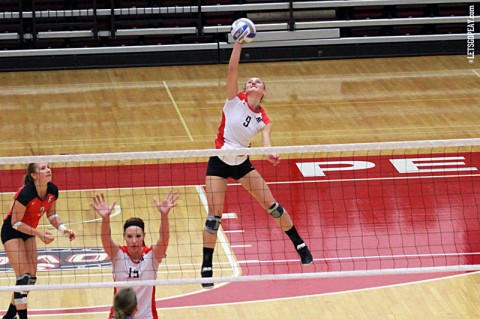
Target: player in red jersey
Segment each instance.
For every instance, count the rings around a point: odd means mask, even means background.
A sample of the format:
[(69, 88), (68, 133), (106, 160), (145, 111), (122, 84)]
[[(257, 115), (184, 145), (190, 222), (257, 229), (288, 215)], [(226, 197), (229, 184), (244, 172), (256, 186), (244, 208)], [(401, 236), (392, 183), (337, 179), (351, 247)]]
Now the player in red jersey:
[[(6, 251), (7, 256), (16, 276), (16, 285), (33, 285), (36, 281), (37, 261), (38, 255), (35, 237), (39, 237), (43, 243), (50, 244), (55, 239), (52, 233), (37, 229), (41, 217), (45, 214), (52, 226), (59, 230), (71, 240), (75, 240), (75, 232), (64, 225), (56, 212), (56, 202), (58, 198), (58, 187), (52, 183), (52, 172), (47, 163), (30, 163), (27, 167), (23, 186), (16, 192), (12, 206), (4, 220), (1, 230), (1, 239)], [(3, 319), (14, 319), (17, 313), (20, 319), (27, 318), (27, 302), (28, 292), (13, 292), (12, 301)]]
[[(201, 271), (201, 276), (205, 278), (212, 277), (213, 273), (212, 264), (213, 255), (224, 206), (224, 201), (227, 188), (227, 181), (229, 177), (239, 181), (242, 185), (276, 221), (279, 226), (289, 236), (304, 266), (313, 263), (313, 258), (307, 246), (298, 233), (287, 211), (276, 201), (264, 179), (252, 165), (248, 156), (222, 156), (220, 157), (211, 157), (208, 163), (205, 189), (208, 203), (208, 214), (203, 233), (203, 259)], [(243, 43), (235, 42), (230, 58), (226, 86), (227, 99), (223, 109), (222, 119), (215, 142), (216, 148), (221, 149), (232, 149), (249, 147), (252, 139), (258, 132), (262, 132), (263, 147), (271, 147), (272, 124), (265, 111), (260, 105), (266, 93), (265, 84), (260, 78), (249, 78), (242, 92), (238, 92), (238, 69), (241, 51)], [(267, 154), (266, 158), (274, 165), (278, 164), (281, 158), (276, 154)], [(203, 288), (212, 288), (214, 283), (202, 283)]]
[[(145, 226), (143, 220), (139, 218), (133, 217), (127, 220), (124, 224), (124, 239), (127, 246), (119, 246), (113, 239), (111, 235), (110, 220), (110, 216), (115, 206), (116, 202), (109, 206), (106, 202), (103, 194), (96, 195), (90, 205), (99, 214), (102, 219), (101, 228), (101, 237), (103, 247), (106, 253), (112, 261), (112, 269), (114, 281), (132, 281), (155, 280), (157, 276), (158, 267), (164, 256), (168, 246), (170, 233), (169, 228), (169, 220), (168, 215), (170, 211), (177, 203), (179, 196), (176, 191), (170, 191), (161, 203), (157, 198), (153, 199), (156, 206), (161, 216), (161, 223), (159, 231), (160, 236), (157, 242), (153, 246), (147, 247), (144, 242), (145, 234)], [(148, 319), (158, 319), (155, 302), (155, 286), (133, 286), (138, 302), (138, 308), (135, 314), (135, 318)], [(109, 318), (113, 318), (114, 313), (112, 308)]]

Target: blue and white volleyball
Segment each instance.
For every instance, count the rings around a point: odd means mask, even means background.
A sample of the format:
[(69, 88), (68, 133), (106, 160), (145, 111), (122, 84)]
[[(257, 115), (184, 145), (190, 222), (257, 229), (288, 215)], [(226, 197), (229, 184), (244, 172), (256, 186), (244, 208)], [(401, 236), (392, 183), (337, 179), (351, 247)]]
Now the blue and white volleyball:
[(230, 31), (233, 40), (240, 43), (251, 42), (253, 41), (256, 35), (256, 28), (254, 24), (250, 19), (246, 18), (240, 18), (233, 22)]

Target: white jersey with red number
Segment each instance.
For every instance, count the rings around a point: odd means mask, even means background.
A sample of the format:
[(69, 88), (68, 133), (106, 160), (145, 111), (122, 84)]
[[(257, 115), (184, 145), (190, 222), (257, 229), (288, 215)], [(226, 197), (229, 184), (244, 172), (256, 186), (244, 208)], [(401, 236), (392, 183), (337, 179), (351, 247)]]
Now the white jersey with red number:
[[(128, 254), (126, 246), (121, 246), (118, 252), (112, 260), (112, 269), (114, 281), (117, 281), (156, 280), (159, 263), (154, 259), (152, 247), (143, 247), (142, 258), (138, 263), (132, 261), (132, 260)], [(136, 319), (158, 319), (155, 302), (155, 286), (134, 286), (132, 287), (136, 294), (138, 305), (138, 310), (133, 317)], [(112, 310), (109, 318), (112, 318), (113, 314), (113, 308)], [(116, 288), (114, 292), (115, 294), (117, 289)]]
[[(223, 109), (222, 120), (220, 125), (215, 143), (217, 149), (224, 149), (245, 148), (250, 147), (251, 141), (255, 135), (271, 122), (264, 109), (260, 106), (258, 110), (254, 110), (248, 103), (246, 92), (239, 92), (236, 97), (231, 100), (227, 100)], [(226, 163), (230, 165), (238, 165), (242, 163), (246, 160), (247, 156), (221, 156), (220, 158)]]

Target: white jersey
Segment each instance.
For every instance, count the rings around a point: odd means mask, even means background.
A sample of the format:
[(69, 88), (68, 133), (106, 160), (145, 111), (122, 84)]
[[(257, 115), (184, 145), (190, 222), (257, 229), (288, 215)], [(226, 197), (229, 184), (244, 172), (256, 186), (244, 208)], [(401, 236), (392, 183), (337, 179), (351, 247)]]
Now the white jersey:
[[(215, 144), (217, 149), (224, 149), (245, 148), (250, 147), (251, 141), (255, 135), (271, 122), (264, 109), (260, 106), (258, 110), (254, 110), (248, 103), (246, 92), (239, 92), (236, 97), (231, 100), (227, 100), (223, 109), (222, 120), (216, 137)], [(220, 156), (219, 158), (229, 165), (238, 165), (244, 162), (248, 157), (247, 156)]]
[[(128, 255), (126, 246), (121, 246), (118, 252), (112, 260), (112, 269), (114, 281), (124, 281), (147, 280), (156, 280), (159, 263), (154, 259), (152, 247), (143, 247), (141, 260), (137, 263), (133, 262), (129, 255)], [(135, 286), (131, 288), (136, 292), (138, 306), (138, 310), (133, 317), (136, 319), (158, 319), (155, 302), (155, 286)], [(109, 317), (112, 318), (113, 314), (113, 308)], [(116, 288), (114, 292), (115, 294), (117, 289)]]

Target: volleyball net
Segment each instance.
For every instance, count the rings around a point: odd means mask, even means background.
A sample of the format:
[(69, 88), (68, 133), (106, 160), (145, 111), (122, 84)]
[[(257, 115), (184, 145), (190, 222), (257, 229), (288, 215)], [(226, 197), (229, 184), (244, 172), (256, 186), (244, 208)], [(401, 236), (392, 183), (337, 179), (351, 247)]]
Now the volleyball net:
[[(52, 170), (54, 182), (60, 191), (56, 212), (68, 226), (76, 231), (77, 239), (71, 242), (60, 234), (42, 217), (39, 227), (55, 234), (55, 241), (47, 246), (38, 240), (38, 284), (29, 290), (73, 288), (104, 288), (113, 286), (199, 284), (211, 280), (199, 277), (202, 260), (202, 236), (208, 207), (204, 187), (206, 166), (209, 156), (249, 155), (255, 167), (265, 179), (277, 200), (290, 214), (299, 233), (308, 245), (314, 257), (314, 263), (307, 267), (301, 265), (299, 257), (288, 238), (279, 228), (273, 219), (237, 181), (229, 179), (224, 211), (213, 262), (214, 276), (211, 281), (218, 283), (242, 281), (275, 280), (431, 272), (460, 272), (480, 270), (480, 152), (480, 139), (451, 140), (258, 148), (231, 150), (204, 150), (18, 157), (0, 157), (0, 197), (3, 216), (9, 211), (15, 191), (22, 185), (26, 164), (33, 162), (48, 162)], [(178, 204), (170, 213), (170, 245), (158, 271), (158, 280), (146, 282), (113, 282), (110, 261), (102, 247), (100, 232), (100, 218), (90, 206), (93, 195), (103, 193), (109, 203), (117, 202), (111, 217), (112, 236), (118, 244), (124, 245), (123, 222), (134, 216), (144, 219), (147, 247), (155, 243), (159, 236), (160, 215), (152, 201), (153, 197), (163, 198), (171, 189), (181, 194)], [(15, 276), (3, 248), (0, 252), (0, 291), (15, 291)], [(280, 154), (282, 161), (275, 167), (263, 157), (268, 153)]]

